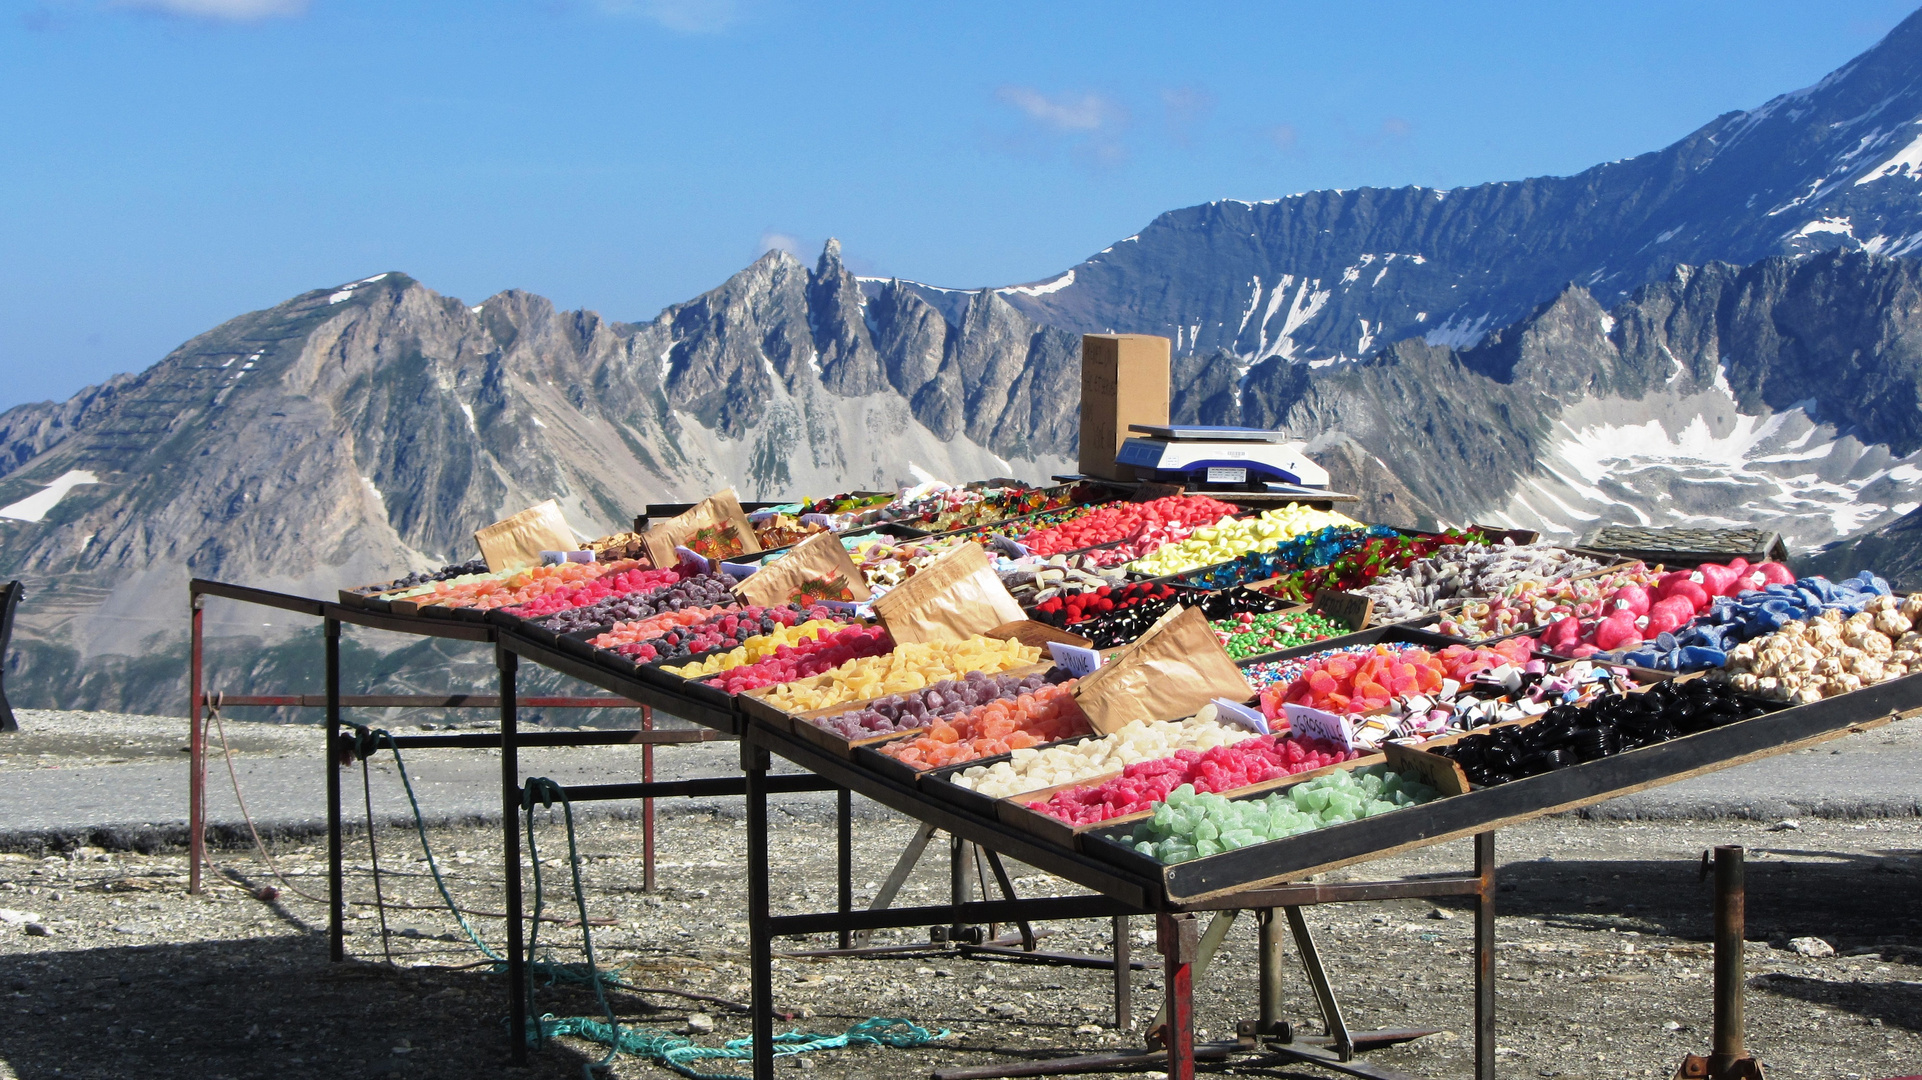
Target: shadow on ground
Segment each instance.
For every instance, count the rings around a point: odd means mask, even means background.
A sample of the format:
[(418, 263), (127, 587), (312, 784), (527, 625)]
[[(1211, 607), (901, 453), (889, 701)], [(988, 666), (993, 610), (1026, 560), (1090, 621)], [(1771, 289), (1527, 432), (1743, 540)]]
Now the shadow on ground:
[[(157, 1078), (362, 1077), (452, 1078), (499, 1074), (508, 1062), (502, 979), (483, 970), (410, 970), (365, 963), (328, 964), (324, 938), (316, 935), (15, 955), (0, 970), (0, 1054), (21, 1080), (145, 1077)], [(578, 1078), (583, 1057), (567, 1047), (552, 1045), (533, 1055), (526, 1077)], [(591, 996), (544, 990), (541, 1006), (563, 1014), (594, 1012)]]

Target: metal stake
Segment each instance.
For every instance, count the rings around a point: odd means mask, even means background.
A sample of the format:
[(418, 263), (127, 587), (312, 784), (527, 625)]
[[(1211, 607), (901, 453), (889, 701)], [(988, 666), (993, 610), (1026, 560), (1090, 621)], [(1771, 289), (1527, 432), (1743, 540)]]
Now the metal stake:
[[(643, 892), (652, 893), (656, 888), (656, 869), (655, 862), (656, 830), (655, 801), (651, 796), (642, 799), (643, 855)], [(643, 783), (654, 783), (654, 744), (647, 743), (642, 748)], [(652, 707), (643, 705), (641, 709), (641, 727), (643, 731), (652, 731), (654, 727)]]
[[(852, 793), (850, 789), (842, 788), (837, 790), (837, 861), (838, 883), (837, 910), (843, 914), (852, 912)], [(853, 934), (846, 929), (838, 933), (838, 947), (844, 950), (853, 948)]]
[(1496, 930), (1496, 876), (1495, 833), (1478, 833), (1474, 838), (1475, 866), (1480, 884), (1476, 894), (1475, 928), (1475, 1080), (1495, 1080), (1496, 1039), (1494, 958)]
[(201, 894), (202, 865), (205, 859), (204, 835), (205, 779), (205, 744), (202, 720), (203, 686), (202, 681), (203, 659), (203, 598), (195, 593), (191, 598), (190, 700), (190, 816), (189, 841), (190, 853), (189, 894)]
[[(328, 812), (328, 836), (329, 940), (330, 961), (344, 962), (344, 884), (341, 791), (338, 750), (341, 732), (340, 655), (341, 622), (337, 619), (324, 619), (326, 716), (325, 777)], [(372, 840), (372, 826), (370, 814), (370, 844)]]
[(750, 938), (752, 1069), (753, 1080), (774, 1080), (772, 954), (766, 778), (771, 759), (767, 750), (742, 740), (740, 764), (745, 775), (745, 801), (747, 833), (748, 913)]

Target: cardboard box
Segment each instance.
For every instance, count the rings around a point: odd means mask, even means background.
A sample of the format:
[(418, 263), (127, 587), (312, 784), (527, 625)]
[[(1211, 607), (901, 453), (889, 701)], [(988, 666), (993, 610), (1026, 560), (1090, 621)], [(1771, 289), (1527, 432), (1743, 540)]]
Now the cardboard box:
[(1090, 476), (1124, 480), (1135, 479), (1133, 466), (1116, 465), (1114, 457), (1129, 434), (1130, 424), (1167, 425), (1170, 421), (1171, 340), (1162, 336), (1131, 334), (1090, 334), (1083, 337), (1079, 471)]

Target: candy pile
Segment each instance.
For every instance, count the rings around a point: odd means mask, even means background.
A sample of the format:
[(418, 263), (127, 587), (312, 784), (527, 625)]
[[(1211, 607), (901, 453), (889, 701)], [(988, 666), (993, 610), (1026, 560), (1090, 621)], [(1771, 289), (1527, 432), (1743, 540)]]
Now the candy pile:
[(1196, 571), (1181, 578), (1181, 584), (1210, 589), (1223, 589), (1242, 583), (1300, 574), (1311, 568), (1325, 567), (1372, 540), (1383, 543), (1389, 538), (1402, 539), (1398, 533), (1384, 526), (1355, 527), (1332, 525), (1295, 536), (1268, 550), (1253, 551), (1219, 565)]
[(1397, 773), (1379, 765), (1357, 770), (1340, 770), (1290, 787), (1259, 800), (1235, 800), (1178, 788), (1149, 818), (1137, 824), (1127, 841), (1139, 852), (1168, 865), (1351, 821), (1434, 800), (1439, 793), (1414, 775)]
[(751, 518), (757, 542), (764, 551), (791, 546), (813, 535), (830, 530), (826, 524), (818, 521), (804, 522), (798, 517), (780, 513), (773, 513), (768, 515), (756, 514)]
[(1790, 585), (1771, 581), (1763, 590), (1746, 590), (1732, 596), (1726, 594), (1713, 598), (1710, 609), (1682, 629), (1656, 634), (1621, 656), (1622, 661), (1646, 668), (1680, 671), (1708, 670), (1726, 665), (1729, 651), (1742, 643), (1781, 629), (1791, 621), (1809, 621), (1828, 609), (1848, 616), (1862, 610), (1876, 597), (1889, 595), (1888, 583), (1866, 571), (1856, 577), (1835, 583), (1820, 577), (1802, 578)]
[(1340, 514), (1291, 503), (1286, 506), (1265, 511), (1252, 518), (1226, 520), (1211, 526), (1196, 528), (1188, 539), (1168, 544), (1128, 565), (1131, 572), (1150, 576), (1176, 574), (1232, 560), (1253, 552), (1267, 551), (1296, 536), (1333, 526), (1355, 529), (1362, 528), (1360, 523)]
[(1243, 675), (1254, 689), (1259, 691), (1272, 687), (1286, 687), (1311, 667), (1337, 655), (1359, 655), (1371, 652), (1378, 646), (1364, 644), (1338, 647), (1292, 658), (1254, 663), (1242, 667)]
[(922, 735), (880, 745), (880, 753), (921, 771), (1009, 753), (1089, 733), (1088, 721), (1072, 695), (1072, 682), (1043, 687), (1010, 700), (998, 700), (952, 718), (936, 718)]
[[(851, 660), (824, 673), (809, 685), (780, 685), (762, 696), (769, 705), (788, 712), (801, 712), (842, 703), (914, 690), (973, 671), (997, 672), (1036, 663), (1042, 650), (1017, 642), (976, 636), (965, 640), (903, 644), (886, 655), (871, 655)], [(800, 677), (790, 674), (783, 682)]]
[(1734, 694), (1726, 684), (1704, 679), (1662, 681), (1643, 693), (1605, 696), (1585, 706), (1556, 706), (1533, 723), (1493, 728), (1433, 751), (1456, 761), (1473, 784), (1491, 786), (1606, 757), (1763, 714), (1763, 706)]
[(1117, 586), (1126, 582), (1126, 573), (1118, 568), (1103, 569), (1085, 555), (1056, 555), (1047, 557), (1033, 556), (997, 562), (997, 573), (1016, 601), (1026, 608), (1068, 593), (1084, 592), (1104, 586)]
[(959, 679), (943, 680), (920, 690), (879, 698), (867, 707), (810, 719), (810, 723), (851, 740), (923, 728), (936, 719), (960, 714), (992, 702), (1034, 693), (1050, 684), (1049, 673), (1036, 673), (1021, 677), (973, 671)]
[[(743, 663), (767, 655), (775, 644), (793, 644), (842, 626), (822, 609), (805, 618), (799, 608), (784, 605), (777, 607), (752, 606), (729, 609), (696, 609), (664, 613), (639, 622), (617, 624), (612, 630), (591, 640), (590, 645), (611, 649), (637, 663), (676, 659), (725, 648), (744, 655)], [(798, 628), (795, 634), (782, 634), (785, 628)]]
[(1213, 620), (1211, 625), (1229, 656), (1236, 660), (1308, 644), (1350, 633), (1348, 627), (1316, 613), (1305, 611), (1260, 613), (1243, 613), (1232, 618)]
[(681, 574), (675, 569), (661, 570), (648, 569), (629, 563), (632, 568), (616, 573), (606, 574), (596, 579), (557, 589), (526, 603), (509, 608), (509, 613), (528, 619), (535, 619), (565, 611), (586, 607), (614, 597), (644, 594), (681, 581)]
[(1045, 801), (1027, 803), (1029, 808), (1075, 825), (1086, 825), (1149, 809), (1183, 784), (1202, 792), (1226, 791), (1335, 764), (1356, 756), (1326, 743), (1275, 736), (1260, 736), (1198, 753), (1185, 749), (1168, 758), (1127, 765), (1121, 776), (1094, 786), (1068, 788), (1056, 792)]
[(1807, 622), (1790, 622), (1773, 633), (1735, 647), (1728, 655), (1727, 669), (1734, 689), (1770, 700), (1805, 704), (1922, 671), (1922, 634), (1913, 629), (1922, 619), (1922, 593), (1906, 597), (1876, 596), (1861, 610), (1845, 617), (1839, 609), (1826, 609)]
[(893, 519), (929, 532), (947, 532), (1069, 506), (1084, 489), (1078, 485), (1073, 488), (1028, 489), (1020, 488), (1001, 488), (965, 493), (977, 496), (970, 500), (910, 517)]
[(1371, 536), (1358, 546), (1345, 551), (1323, 565), (1305, 565), (1304, 569), (1286, 575), (1263, 588), (1277, 596), (1300, 603), (1311, 602), (1317, 593), (1330, 590), (1352, 592), (1371, 584), (1383, 574), (1402, 569), (1417, 559), (1431, 555), (1445, 546), (1483, 542), (1485, 534), (1478, 530), (1452, 529), (1439, 534), (1404, 535), (1397, 533)]
[(1101, 616), (1145, 605), (1154, 606), (1157, 614), (1169, 606), (1177, 592), (1173, 587), (1146, 582), (1138, 582), (1119, 586), (1102, 585), (1092, 590), (1060, 595), (1038, 602), (1031, 612), (1036, 620), (1058, 627), (1070, 627)]
[(1602, 567), (1602, 561), (1545, 544), (1515, 545), (1505, 542), (1501, 545), (1467, 544), (1448, 545), (1397, 570), (1379, 575), (1373, 583), (1353, 591), (1375, 599), (1373, 622), (1383, 624), (1405, 621), (1437, 610), (1447, 600), (1464, 597), (1492, 597), (1519, 581), (1532, 579), (1546, 581), (1569, 578)]
[(541, 619), (540, 624), (556, 633), (567, 634), (616, 623), (641, 621), (663, 612), (736, 606), (737, 602), (731, 588), (732, 579), (720, 574), (700, 574), (648, 592), (608, 597), (585, 606), (566, 611)]
[(457, 578), (484, 575), (489, 573), (485, 559), (475, 559), (465, 562), (445, 565), (438, 570), (427, 572), (413, 572), (379, 586), (351, 591), (372, 594), (405, 590)]
[(892, 649), (892, 639), (883, 628), (855, 626), (824, 633), (797, 646), (776, 648), (771, 656), (757, 662), (730, 668), (707, 683), (730, 695), (819, 675), (854, 660), (884, 655)]
[(1113, 734), (1068, 745), (1015, 751), (1009, 761), (970, 768), (949, 778), (957, 785), (996, 799), (1050, 787), (1086, 781), (1120, 771), (1130, 764), (1164, 758), (1183, 750), (1201, 752), (1258, 737), (1251, 730), (1190, 717), (1180, 721), (1131, 721)]
[(888, 538), (877, 539), (861, 538), (850, 547), (850, 554), (871, 590), (878, 595), (906, 580), (922, 567), (932, 562), (951, 547), (953, 542), (945, 539), (930, 542), (898, 541)]
[(410, 597), (418, 605), (487, 610), (526, 604), (553, 593), (570, 589), (596, 580), (603, 576), (635, 568), (640, 564), (629, 562), (612, 563), (567, 563), (527, 568), (503, 577), (492, 576), (464, 582), (459, 579), (436, 583)]
[(986, 546), (998, 539), (1016, 540), (1029, 533), (1083, 518), (1103, 503), (1066, 507), (1060, 509), (1021, 517), (1016, 519), (949, 531), (946, 535), (958, 540), (976, 543)]
[(1477, 673), (1453, 694), (1445, 693), (1398, 703), (1387, 713), (1366, 718), (1355, 725), (1354, 743), (1377, 747), (1391, 739), (1429, 740), (1438, 736), (1541, 715), (1556, 705), (1584, 703), (1605, 695), (1627, 693), (1636, 686), (1625, 668), (1605, 666), (1584, 660), (1551, 671), (1541, 659), (1518, 664), (1503, 664)]
[[(777, 625), (764, 633), (750, 633), (740, 640), (740, 644), (723, 652), (717, 652), (700, 661), (675, 667), (663, 667), (664, 671), (683, 678), (698, 679), (745, 666), (773, 657), (794, 655), (797, 647), (816, 642), (825, 635), (854, 628), (832, 619), (811, 619), (789, 625)], [(717, 629), (709, 629), (701, 637), (717, 642), (710, 648), (721, 648), (734, 634), (724, 635)], [(737, 627), (735, 634), (758, 629), (758, 625), (749, 624)]]
[(1203, 496), (1170, 496), (1142, 503), (1122, 503), (1101, 507), (1076, 520), (1023, 535), (1018, 540), (1031, 554), (1047, 556), (1120, 541), (1141, 542), (1153, 539), (1158, 544), (1177, 532), (1184, 537), (1196, 527), (1232, 517), (1241, 511), (1235, 506)]
[[(1544, 638), (1559, 655), (1583, 655), (1573, 651), (1593, 639), (1598, 632), (1606, 636), (1612, 629), (1602, 625), (1605, 616), (1613, 616), (1619, 625), (1633, 631), (1635, 616), (1647, 614), (1653, 589), (1663, 577), (1638, 562), (1626, 568), (1580, 579), (1524, 580), (1502, 590), (1501, 594), (1489, 600), (1469, 600), (1457, 611), (1443, 614), (1436, 629), (1441, 633), (1475, 640), (1548, 626)], [(1627, 601), (1630, 596), (1639, 599), (1639, 609), (1631, 616)]]
[(1282, 701), (1338, 714), (1359, 713), (1386, 708), (1393, 698), (1440, 692), (1447, 674), (1441, 662), (1426, 650), (1383, 645), (1361, 654), (1338, 654), (1307, 666), (1282, 695)]
[(596, 562), (613, 562), (625, 559), (645, 560), (647, 555), (641, 534), (634, 532), (620, 532), (585, 542), (581, 549), (594, 552)]

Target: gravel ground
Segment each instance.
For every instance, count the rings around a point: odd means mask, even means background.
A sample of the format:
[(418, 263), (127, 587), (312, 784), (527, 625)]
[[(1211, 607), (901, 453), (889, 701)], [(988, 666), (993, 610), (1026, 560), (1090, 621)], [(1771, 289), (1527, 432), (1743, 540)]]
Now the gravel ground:
[[(265, 903), (247, 891), (273, 879), (246, 850), (217, 851), (221, 884), (200, 898), (186, 895), (183, 857), (80, 850), (63, 857), (0, 856), (0, 1074), (13, 1077), (572, 1077), (600, 1051), (570, 1038), (538, 1051), (525, 1071), (504, 1068), (503, 990), (437, 903), (413, 834), (389, 829), (379, 836), (387, 900), (419, 907), (388, 911), (394, 966), (383, 964), (379, 918), (371, 902), (353, 904), (349, 965), (326, 964), (323, 907), (291, 893)], [(1503, 832), (1499, 970), (1501, 1071), (1504, 1076), (1668, 1077), (1683, 1054), (1708, 1050), (1710, 888), (1697, 880), (1700, 852), (1718, 842), (1750, 848), (1749, 1044), (1775, 1076), (1873, 1079), (1922, 1072), (1922, 904), (1916, 903), (1922, 827), (1915, 820), (1805, 821), (1792, 830), (1751, 823), (1622, 823), (1557, 819)], [(872, 1015), (900, 1015), (954, 1033), (936, 1049), (830, 1051), (783, 1063), (830, 1076), (903, 1078), (943, 1067), (1119, 1047), (1136, 1037), (1115, 1031), (1108, 972), (983, 961), (927, 952), (890, 959), (778, 960), (776, 1006), (803, 1015), (787, 1025), (831, 1033)], [(662, 830), (659, 892), (642, 892), (638, 826), (599, 819), (582, 830), (585, 878), (600, 956), (638, 985), (747, 998), (743, 828), (738, 818), (675, 817)], [(1312, 908), (1309, 915), (1352, 1026), (1443, 1028), (1418, 1044), (1371, 1054), (1369, 1060), (1434, 1077), (1470, 1077), (1470, 922), (1466, 908), (1405, 901)], [(818, 823), (776, 820), (777, 907), (794, 912), (833, 905), (833, 830)], [(1253, 919), (1242, 919), (1197, 991), (1198, 1028), (1220, 1038), (1255, 1011)], [(445, 827), (430, 834), (463, 905), (499, 911), (496, 831)], [(623, 1021), (660, 1030), (685, 1028), (698, 1008), (715, 1028), (695, 1037), (708, 1045), (746, 1033), (745, 1017), (726, 1008), (654, 992), (613, 995)], [(899, 819), (861, 823), (856, 845), (859, 900), (885, 875), (911, 828)], [(1349, 872), (1370, 877), (1466, 868), (1468, 845), (1459, 842)], [(280, 868), (301, 891), (325, 894), (321, 847), (290, 842), (277, 851)], [(1048, 948), (1105, 953), (1108, 922), (1052, 923)], [(947, 860), (930, 855), (901, 896), (905, 905), (946, 899)], [(543, 988), (537, 1007), (564, 1016), (594, 1012), (591, 995)], [(1136, 1018), (1145, 1025), (1159, 1001), (1157, 970), (1135, 972)], [(1289, 1011), (1304, 1021), (1314, 1007), (1296, 967), (1289, 967)], [(1070, 891), (1059, 881), (1011, 865), (1024, 894)], [(1788, 946), (1794, 937), (1822, 937), (1838, 955), (1808, 959)], [(577, 930), (548, 926), (560, 959), (579, 959)], [(666, 1076), (666, 1069), (623, 1058), (613, 1076)], [(542, 856), (564, 855), (564, 833), (542, 825)], [(372, 900), (366, 873), (349, 880), (350, 898)], [(483, 937), (499, 946), (499, 919), (477, 918)], [(349, 845), (350, 864), (366, 869), (365, 836)], [(1135, 919), (1138, 949), (1152, 949), (1150, 925)], [(1235, 1075), (1318, 1075), (1242, 1067)], [(545, 864), (551, 882), (564, 879), (565, 862)], [(562, 915), (572, 899), (549, 893)]]

